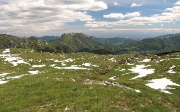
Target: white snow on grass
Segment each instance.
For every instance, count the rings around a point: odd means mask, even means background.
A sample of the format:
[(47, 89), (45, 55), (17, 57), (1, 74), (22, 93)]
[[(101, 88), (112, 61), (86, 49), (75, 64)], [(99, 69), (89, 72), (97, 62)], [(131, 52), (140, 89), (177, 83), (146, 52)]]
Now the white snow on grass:
[(91, 63), (84, 63), (81, 65), (86, 66), (91, 66)]
[(167, 72), (168, 73), (177, 73), (173, 70), (177, 67), (174, 65), (172, 67), (171, 66)]
[(56, 63), (61, 63), (62, 66), (66, 66), (66, 63), (71, 62), (75, 61), (73, 60), (75, 59), (69, 58), (68, 59), (60, 61), (56, 59), (49, 59), (55, 62)]
[(74, 70), (89, 70), (89, 68), (78, 67), (74, 66), (69, 66), (71, 67), (53, 67), (57, 69), (61, 69)]
[(113, 62), (118, 62), (113, 58), (108, 59)]
[(142, 61), (139, 62), (150, 62), (152, 60), (150, 59), (145, 59)]
[[(6, 61), (10, 63), (14, 66), (16, 66), (20, 64), (30, 64), (26, 62), (21, 58), (16, 56), (15, 57), (15, 53), (14, 56), (10, 54), (10, 50), (11, 49), (6, 49), (6, 50), (2, 52), (4, 53), (0, 55), (0, 57), (5, 58), (4, 62), (5, 61)], [(5, 54), (5, 53), (9, 53), (9, 54)]]
[(136, 65), (136, 67), (131, 68), (133, 69), (128, 69), (134, 73), (138, 73), (139, 75), (131, 79), (131, 80), (144, 77), (148, 75), (149, 74), (153, 74), (155, 69), (144, 69), (148, 66), (142, 65)]
[(91, 66), (96, 67), (100, 67), (97, 65), (93, 65), (90, 63), (83, 63), (82, 66), (90, 67)]
[(33, 68), (41, 68), (47, 66), (43, 64), (44, 65), (32, 65)]
[(5, 49), (2, 53), (4, 54), (9, 53), (10, 53), (10, 49)]
[(30, 64), (24, 61), (24, 60), (19, 57), (8, 57), (3, 61), (6, 61), (10, 63), (14, 66), (16, 66), (20, 64)]
[(30, 75), (35, 75), (39, 73), (39, 71), (29, 71), (30, 74), (26, 74), (15, 76), (10, 76), (4, 77), (9, 74), (11, 73), (4, 73), (0, 75), (0, 84), (4, 84), (10, 81), (15, 79), (19, 79), (25, 76)]
[(148, 81), (151, 82), (145, 85), (148, 86), (152, 88), (160, 91), (161, 92), (162, 92), (169, 94), (173, 94), (166, 89), (174, 89), (172, 88), (167, 87), (170, 85), (171, 86), (179, 86), (180, 88), (180, 85), (172, 82), (171, 80), (166, 78), (161, 78), (163, 79), (155, 79)]
[(14, 76), (10, 76), (6, 78), (8, 79), (18, 79), (22, 77), (27, 75), (26, 73), (25, 75)]
[(141, 91), (136, 89), (133, 89), (136, 91), (134, 92), (141, 93)]
[(126, 64), (129, 65), (133, 65), (135, 64), (129, 63)]
[(111, 80), (116, 80), (117, 77), (115, 76), (108, 78)]
[(35, 75), (39, 73), (39, 71), (37, 70), (35, 71), (28, 71), (31, 75)]
[(17, 79), (21, 78), (22, 77), (26, 75), (13, 76), (9, 76), (5, 77), (5, 76), (11, 73), (2, 73), (4, 74), (0, 74), (0, 84), (4, 84), (10, 81), (10, 80)]
[(8, 82), (9, 81), (6, 81), (0, 80), (0, 84), (4, 84)]
[(53, 64), (49, 66), (54, 67), (57, 66), (55, 65), (57, 64)]
[(2, 73), (1, 75), (0, 73), (0, 77), (3, 77), (9, 74), (10, 73)]

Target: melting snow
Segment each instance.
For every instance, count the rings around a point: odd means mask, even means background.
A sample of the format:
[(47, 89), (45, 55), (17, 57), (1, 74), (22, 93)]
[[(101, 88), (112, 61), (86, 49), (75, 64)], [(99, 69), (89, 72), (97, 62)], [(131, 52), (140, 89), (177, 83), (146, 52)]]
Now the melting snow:
[(81, 65), (88, 67), (92, 66), (95, 67), (100, 67), (97, 65), (93, 65), (90, 63), (84, 63)]
[(133, 69), (128, 69), (134, 73), (138, 73), (139, 75), (131, 79), (131, 80), (144, 77), (148, 75), (149, 74), (150, 74), (154, 73), (154, 69), (146, 69), (144, 68), (148, 66), (142, 65), (136, 65), (136, 67), (131, 68)]
[(2, 53), (4, 54), (9, 53), (10, 53), (10, 49), (5, 49)]
[(111, 80), (116, 80), (116, 76), (112, 76), (114, 77), (108, 78)]
[(171, 80), (166, 78), (161, 78), (163, 79), (155, 79), (148, 81), (151, 82), (145, 85), (148, 86), (152, 88), (160, 91), (168, 94), (173, 94), (165, 89), (173, 89), (171, 88), (166, 87), (169, 85), (174, 86), (179, 86), (180, 88), (180, 85), (172, 82)]
[(0, 77), (5, 77), (3, 76), (10, 74), (8, 73), (2, 73), (1, 75), (0, 73)]
[(113, 58), (108, 59), (113, 62), (118, 62)]
[(45, 65), (33, 65), (32, 67), (35, 68), (39, 68), (47, 66)]
[(57, 65), (53, 64), (49, 66), (54, 67)]
[(27, 71), (31, 74), (34, 75), (39, 73), (39, 71), (37, 70), (35, 71)]
[(25, 75), (18, 75), (20, 76), (15, 76), (7, 77), (7, 79), (18, 79), (24, 76), (27, 76)]
[(167, 72), (168, 73), (177, 73), (173, 70), (177, 67), (174, 65), (172, 67), (171, 66)]
[(91, 66), (91, 63), (84, 63), (81, 65), (86, 66)]
[(53, 68), (60, 69), (68, 69), (81, 70), (90, 70), (87, 68), (79, 67), (73, 66), (69, 66), (71, 67), (55, 67)]
[(127, 63), (127, 65), (133, 65), (135, 64)]
[(142, 61), (139, 62), (150, 62), (152, 60), (150, 59), (145, 59)]
[(0, 78), (0, 84), (3, 84), (9, 82), (7, 81), (2, 81)]
[(9, 76), (5, 78), (6, 74), (7, 75), (11, 73), (2, 73), (4, 74), (0, 74), (0, 84), (2, 84), (6, 83), (11, 80), (14, 79), (20, 78), (26, 75), (13, 76)]
[(22, 59), (18, 57), (8, 57), (4, 60), (7, 61), (13, 65), (13, 66), (17, 66), (19, 64), (29, 64)]
[(8, 54), (3, 54), (6, 53), (10, 53), (10, 49), (6, 49), (5, 52), (4, 50), (2, 55), (0, 55), (0, 56), (6, 59), (3, 61), (6, 61), (10, 63), (14, 66), (17, 66), (19, 64), (29, 64), (22, 59), (23, 58), (17, 57), (13, 57), (12, 55)]
[(142, 92), (140, 90), (136, 90), (135, 88), (135, 92), (140, 93)]

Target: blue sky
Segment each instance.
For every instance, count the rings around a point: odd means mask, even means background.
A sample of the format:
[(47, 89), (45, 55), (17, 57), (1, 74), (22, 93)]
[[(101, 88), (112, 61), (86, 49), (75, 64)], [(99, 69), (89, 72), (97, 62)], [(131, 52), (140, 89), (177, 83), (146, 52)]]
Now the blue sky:
[(115, 36), (123, 37), (138, 38), (153, 37), (166, 34), (173, 33), (180, 33), (180, 1), (176, 0), (119, 0), (0, 0), (0, 11), (1, 9), (0, 18), (0, 33), (4, 33), (19, 36), (32, 36), (54, 35), (59, 36), (63, 33), (78, 32), (86, 33), (85, 34), (98, 37), (117, 37)]

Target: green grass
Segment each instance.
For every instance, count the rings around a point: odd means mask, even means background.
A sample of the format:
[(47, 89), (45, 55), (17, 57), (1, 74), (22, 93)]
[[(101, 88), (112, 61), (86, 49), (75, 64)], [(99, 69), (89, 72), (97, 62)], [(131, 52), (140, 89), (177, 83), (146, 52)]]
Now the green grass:
[[(21, 54), (20, 56), (27, 62), (31, 64), (29, 65), (22, 64), (15, 67), (8, 63), (5, 64), (2, 58), (0, 58), (0, 73), (11, 73), (4, 77), (13, 76), (17, 76), (27, 74), (27, 75), (19, 79), (12, 79), (8, 82), (0, 85), (0, 112), (12, 112), (17, 111), (34, 112), (38, 111), (43, 112), (63, 112), (67, 106), (70, 112), (82, 112), (86, 111), (93, 112), (133, 112), (131, 111), (140, 112), (162, 112), (179, 111), (180, 107), (180, 96), (179, 98), (180, 91), (180, 87), (175, 87), (176, 89), (168, 91), (173, 93), (172, 95), (163, 93), (146, 86), (148, 80), (161, 78), (166, 77), (170, 79), (175, 83), (180, 84), (180, 67), (179, 69), (180, 62), (176, 60), (167, 60), (157, 63), (158, 60), (169, 58), (180, 58), (180, 53), (173, 54), (168, 57), (163, 56), (159, 57), (155, 57), (155, 59), (153, 55), (144, 56), (132, 54), (124, 55), (100, 55), (88, 53), (59, 54), (48, 53), (30, 52), (30, 49), (11, 49), (11, 52), (15, 54)], [(94, 65), (98, 65), (99, 67), (90, 66), (91, 70), (59, 70), (49, 66), (55, 63), (58, 68), (62, 66), (60, 62), (57, 63), (49, 59), (56, 59), (60, 61), (64, 60), (69, 58), (74, 59), (74, 62), (68, 62), (66, 66), (77, 65), (81, 65), (84, 63), (90, 63)], [(133, 80), (128, 80), (138, 75), (127, 70), (139, 64), (152, 65), (148, 68), (156, 69), (154, 74), (151, 74), (145, 77)], [(96, 84), (88, 85), (83, 82), (88, 79), (99, 82), (106, 81), (113, 82), (117, 82), (124, 87), (103, 86), (105, 85)], [(167, 73), (167, 69), (169, 69), (172, 65), (176, 65), (175, 74), (171, 74)], [(146, 63), (139, 62), (146, 58), (153, 58), (154, 60), (150, 62)], [(39, 70), (39, 74), (35, 75), (30, 75), (27, 71), (34, 71)], [(40, 68), (32, 68), (31, 65), (41, 65), (44, 64), (47, 66)], [(140, 90), (142, 93), (136, 93), (135, 91), (125, 88), (130, 86), (130, 88)], [(123, 63), (127, 60), (135, 65), (127, 65)], [(114, 81), (108, 79), (113, 76), (117, 76), (117, 79)], [(116, 62), (111, 61), (110, 58), (114, 58)], [(124, 71), (120, 71), (121, 69), (125, 69)], [(2, 48), (0, 51), (3, 52)], [(28, 60), (32, 59), (32, 61)], [(72, 81), (75, 80), (76, 82)]]

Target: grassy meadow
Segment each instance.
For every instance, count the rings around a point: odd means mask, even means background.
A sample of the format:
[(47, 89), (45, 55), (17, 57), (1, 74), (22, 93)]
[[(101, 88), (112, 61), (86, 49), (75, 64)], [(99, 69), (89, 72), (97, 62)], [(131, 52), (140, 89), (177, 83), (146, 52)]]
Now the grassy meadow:
[[(29, 49), (10, 49), (10, 55), (17, 55), (18, 59), (27, 63), (21, 63), (14, 66), (11, 62), (6, 60), (6, 57), (0, 57), (0, 82), (3, 81), (0, 85), (0, 112), (65, 112), (63, 111), (72, 112), (144, 112), (180, 112), (180, 86), (168, 86), (167, 90), (172, 94), (168, 94), (159, 90), (146, 86), (150, 80), (165, 78), (170, 79), (173, 83), (180, 84), (180, 53), (175, 53), (161, 56), (132, 54), (116, 55), (100, 55), (89, 53), (72, 53), (72, 54), (36, 52)], [(132, 78), (139, 75), (130, 70), (138, 65), (142, 65), (146, 66), (146, 69), (154, 69), (154, 73), (132, 80)], [(0, 55), (2, 52), (6, 49), (0, 49)], [(145, 59), (151, 59), (147, 62), (143, 61)], [(168, 71), (172, 68), (171, 72)]]

